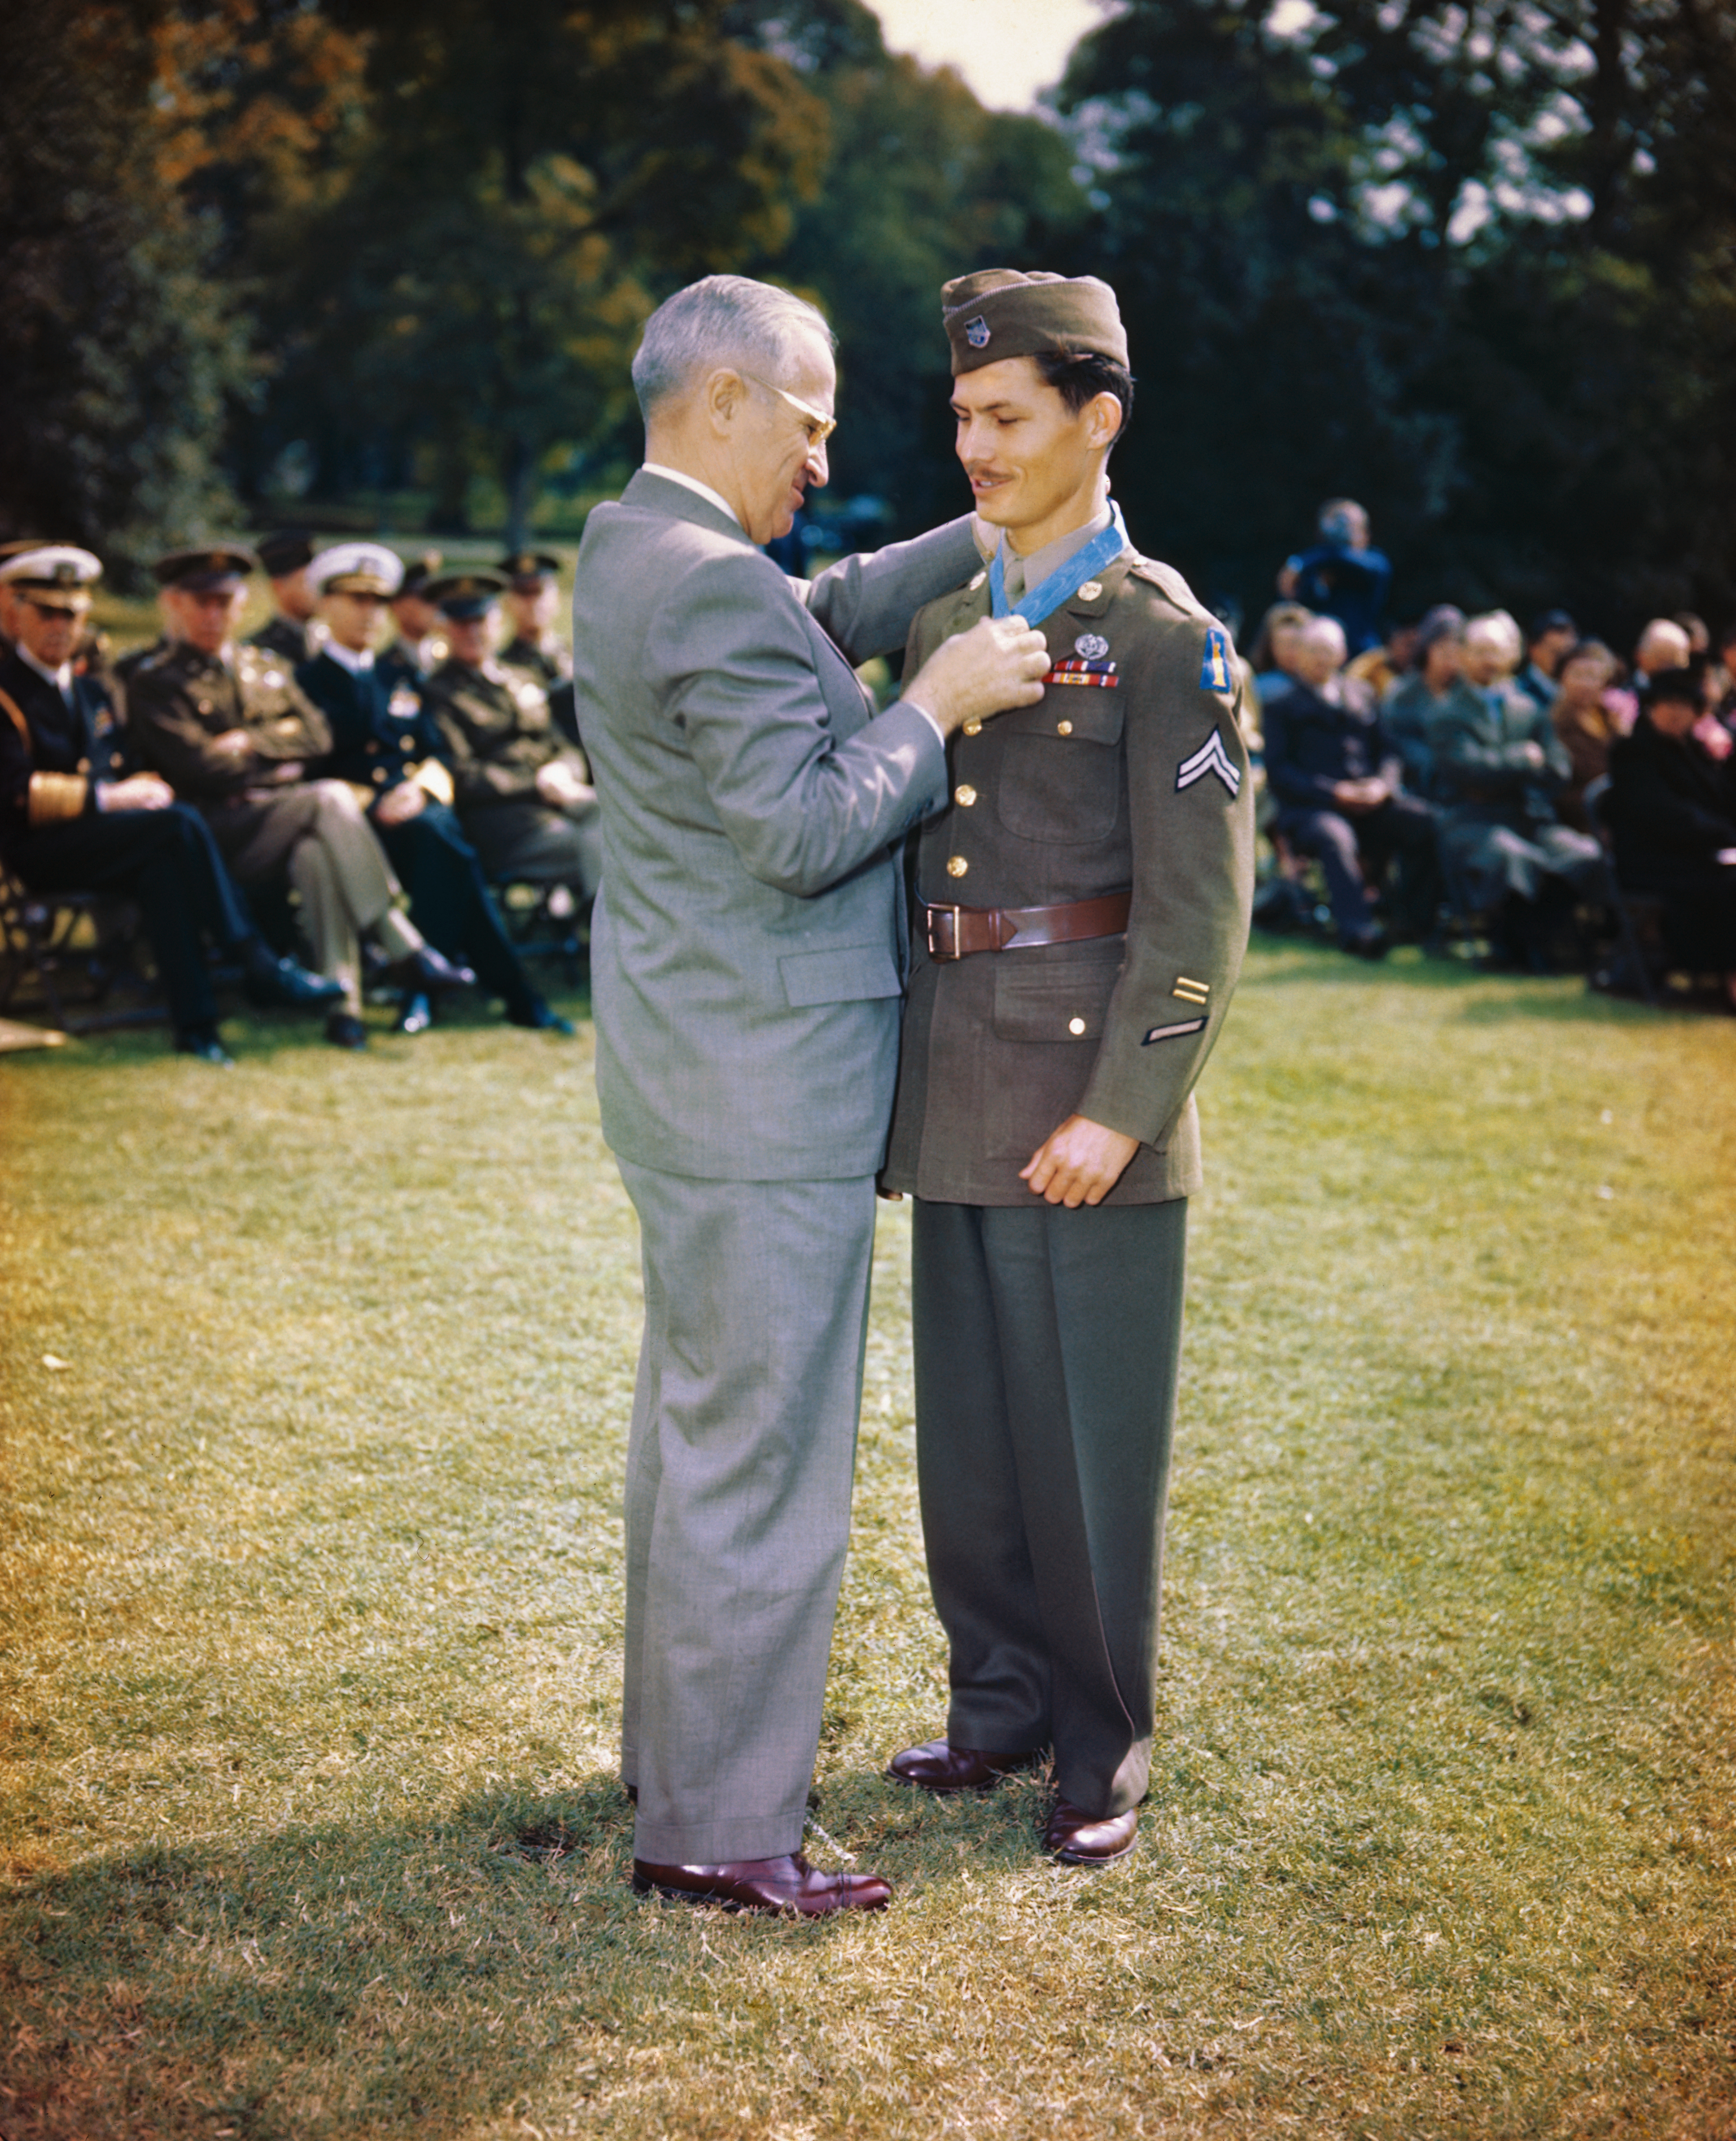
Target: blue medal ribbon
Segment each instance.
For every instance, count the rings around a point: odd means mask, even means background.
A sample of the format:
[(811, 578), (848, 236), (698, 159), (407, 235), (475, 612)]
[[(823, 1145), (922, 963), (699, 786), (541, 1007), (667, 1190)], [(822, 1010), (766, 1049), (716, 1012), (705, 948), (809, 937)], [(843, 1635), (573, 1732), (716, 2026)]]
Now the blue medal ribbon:
[(1016, 614), (1034, 628), (1066, 603), (1079, 588), (1115, 559), (1129, 544), (1119, 505), (1109, 500), (1110, 524), (1035, 588), (1027, 588), (1016, 606), (1008, 603), (1005, 586), (1004, 544), (996, 551), (990, 566), (991, 614), (997, 618)]

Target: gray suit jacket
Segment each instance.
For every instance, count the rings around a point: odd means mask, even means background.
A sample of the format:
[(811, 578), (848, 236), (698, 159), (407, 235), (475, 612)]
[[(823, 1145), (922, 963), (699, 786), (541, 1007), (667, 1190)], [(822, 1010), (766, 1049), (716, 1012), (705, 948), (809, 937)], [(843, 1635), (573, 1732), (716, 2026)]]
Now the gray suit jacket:
[(896, 1069), (904, 934), (895, 843), (946, 795), (946, 756), (930, 721), (902, 701), (877, 716), (851, 666), (900, 646), (917, 608), (962, 580), (979, 563), (967, 520), (831, 568), (810, 584), (789, 580), (730, 519), (684, 486), (641, 470), (622, 496), (589, 515), (576, 568), (573, 637), (576, 709), (598, 790), (605, 862), (593, 927), (593, 992), (602, 1130), (612, 1150), (643, 1167), (707, 1179), (830, 1179), (872, 1174), (883, 1159)]

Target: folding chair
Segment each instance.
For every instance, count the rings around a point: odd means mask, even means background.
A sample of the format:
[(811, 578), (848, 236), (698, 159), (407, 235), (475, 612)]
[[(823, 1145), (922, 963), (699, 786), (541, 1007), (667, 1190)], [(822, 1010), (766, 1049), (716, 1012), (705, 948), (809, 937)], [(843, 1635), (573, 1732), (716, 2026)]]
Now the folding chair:
[[(135, 958), (140, 928), (137, 910), (129, 903), (94, 893), (33, 893), (5, 867), (0, 865), (0, 1011), (21, 1007), (20, 997), (40, 1000), (30, 1006), (45, 1010), (57, 1027), (70, 1032), (89, 1032), (127, 1025), (159, 1022), (166, 1013), (160, 997), (139, 973)], [(145, 1004), (70, 1016), (64, 986), (70, 977), (81, 985), (84, 1002), (101, 1007), (118, 982), (129, 981), (150, 994)]]

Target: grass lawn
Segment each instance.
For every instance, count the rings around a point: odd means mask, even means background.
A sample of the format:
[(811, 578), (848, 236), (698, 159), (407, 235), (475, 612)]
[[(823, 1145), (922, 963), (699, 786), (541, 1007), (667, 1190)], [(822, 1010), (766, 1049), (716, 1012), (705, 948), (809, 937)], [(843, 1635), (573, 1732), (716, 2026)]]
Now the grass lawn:
[(633, 1218), (597, 1132), (588, 1045), (477, 1025), (340, 1056), (290, 1021), (234, 1021), (235, 1071), (214, 1074), (137, 1033), (0, 1061), (3, 1295), (0, 2134), (4, 2141), (548, 2135), (963, 2137), (1736, 2135), (1736, 1824), (1731, 1793), (1736, 1444), (1736, 1022), (1615, 1006), (1580, 989), (1410, 963), (1373, 972), (1311, 947), (1259, 950), (1203, 1090), (1209, 1185), (1196, 1205), (1157, 1757), (1137, 1855), (1098, 1875), (1052, 1868), (1034, 1850), (1041, 1781), (933, 1804), (881, 1780), (887, 1755), (942, 1725), (945, 1661), (925, 1589), (912, 1457), (903, 1208), (883, 1208), (853, 1536), (824, 1724), (816, 1858), (847, 1849), (898, 1883), (883, 1919), (803, 1927), (631, 1897), (629, 1810), (613, 1774), (621, 1622), (618, 1494), (640, 1303)]

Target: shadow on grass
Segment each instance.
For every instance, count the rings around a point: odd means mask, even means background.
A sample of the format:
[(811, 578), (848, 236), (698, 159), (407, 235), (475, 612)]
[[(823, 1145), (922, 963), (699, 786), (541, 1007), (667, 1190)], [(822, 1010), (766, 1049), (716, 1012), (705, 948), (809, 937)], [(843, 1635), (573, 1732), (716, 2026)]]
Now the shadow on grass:
[(226, 2133), (241, 2141), (317, 2141), (355, 2134), (435, 2137), (465, 2131), (535, 2094), (557, 2056), (563, 2085), (619, 2065), (615, 2039), (692, 1979), (703, 1936), (735, 1948), (830, 1941), (838, 1924), (730, 1917), (634, 1897), (630, 1887), (632, 1811), (617, 1780), (601, 1774), (554, 1794), (491, 1789), (438, 1818), (310, 1824), (235, 1840), (162, 1843), (24, 1881), (12, 1892), (0, 1931), (0, 2013), (13, 2040), (0, 2057), (0, 2136), (21, 2141), (130, 2141)]

